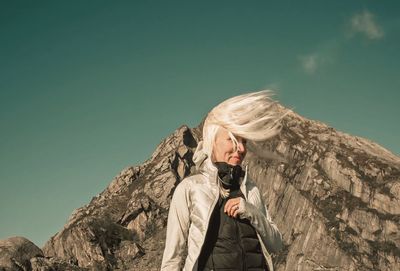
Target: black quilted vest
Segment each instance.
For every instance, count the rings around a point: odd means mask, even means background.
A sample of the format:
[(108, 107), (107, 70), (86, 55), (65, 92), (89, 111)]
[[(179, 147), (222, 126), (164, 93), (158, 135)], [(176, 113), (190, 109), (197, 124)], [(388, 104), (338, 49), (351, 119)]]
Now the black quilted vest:
[(235, 190), (231, 191), (229, 197), (225, 199), (220, 198), (214, 210), (210, 220), (209, 225), (204, 244), (201, 251), (198, 262), (199, 271), (220, 270), (260, 271), (268, 270), (255, 229), (251, 226), (250, 222), (246, 219), (233, 218), (224, 213), (224, 208), (225, 204), (229, 198), (239, 197), (243, 197), (243, 195), (238, 187)]

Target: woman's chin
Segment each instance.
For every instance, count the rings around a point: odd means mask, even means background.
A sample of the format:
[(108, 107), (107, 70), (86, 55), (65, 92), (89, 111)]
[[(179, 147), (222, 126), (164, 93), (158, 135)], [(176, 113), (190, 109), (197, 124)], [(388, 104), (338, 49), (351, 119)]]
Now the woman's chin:
[(241, 165), (242, 160), (241, 159), (233, 158), (229, 160), (228, 164), (235, 166), (237, 165)]

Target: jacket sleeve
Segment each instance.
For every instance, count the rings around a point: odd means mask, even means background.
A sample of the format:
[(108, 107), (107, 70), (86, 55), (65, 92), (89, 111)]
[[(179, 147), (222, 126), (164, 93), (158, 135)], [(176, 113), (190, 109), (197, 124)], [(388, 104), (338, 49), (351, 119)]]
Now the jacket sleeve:
[[(282, 248), (283, 244), (282, 236), (274, 222), (272, 221), (262, 200), (258, 188), (254, 187), (256, 190), (253, 196), (246, 201), (245, 199), (241, 198), (238, 212), (240, 217), (248, 219), (252, 225), (256, 230), (259, 234), (265, 246), (270, 253), (279, 251)], [(254, 203), (250, 203), (250, 201)]]
[(189, 204), (186, 182), (182, 181), (176, 188), (171, 201), (168, 217), (166, 239), (164, 252), (161, 266), (161, 270), (179, 270), (182, 268), (182, 264), (184, 260), (186, 244), (188, 235), (189, 225)]

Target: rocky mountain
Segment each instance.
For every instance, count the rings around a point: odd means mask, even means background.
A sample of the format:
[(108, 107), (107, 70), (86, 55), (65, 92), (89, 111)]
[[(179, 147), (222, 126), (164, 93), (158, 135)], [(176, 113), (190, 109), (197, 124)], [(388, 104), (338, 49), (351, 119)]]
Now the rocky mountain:
[[(294, 113), (285, 116), (282, 133), (268, 142), (251, 144), (244, 163), (249, 165), (249, 173), (260, 189), (271, 216), (283, 234), (285, 244), (284, 249), (273, 257), (276, 270), (400, 270), (400, 158), (378, 145), (366, 139), (349, 135), (335, 130), (322, 123), (306, 119)], [(195, 170), (192, 158), (197, 143), (201, 138), (201, 126), (192, 129), (182, 126), (160, 143), (150, 159), (141, 165), (125, 168), (103, 192), (93, 198), (90, 203), (74, 211), (67, 224), (40, 249), (27, 239), (15, 237), (0, 241), (0, 270), (159, 270), (163, 251), (169, 203), (175, 187), (186, 176)]]

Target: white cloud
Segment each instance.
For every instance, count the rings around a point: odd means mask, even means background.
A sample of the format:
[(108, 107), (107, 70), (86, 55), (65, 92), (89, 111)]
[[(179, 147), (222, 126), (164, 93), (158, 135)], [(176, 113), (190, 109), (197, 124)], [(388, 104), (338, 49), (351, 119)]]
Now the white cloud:
[[(341, 37), (336, 37), (321, 43), (312, 51), (308, 54), (300, 55), (298, 58), (301, 67), (304, 72), (310, 75), (313, 75), (319, 72), (328, 66), (335, 63), (343, 48), (343, 43), (345, 42)], [(375, 21), (375, 15), (367, 10), (355, 14), (350, 18), (347, 30), (350, 35), (360, 34), (371, 40), (378, 40), (384, 37), (384, 32), (381, 26)]]
[(365, 35), (368, 39), (375, 40), (381, 39), (384, 35), (384, 33), (381, 27), (379, 26), (375, 20), (375, 18), (374, 14), (370, 13), (370, 12), (366, 10), (362, 12), (355, 14), (351, 19), (351, 31), (354, 33), (361, 33)]
[(323, 61), (323, 59), (317, 54), (309, 54), (311, 55), (304, 56), (300, 56), (300, 60), (302, 67), (306, 73), (310, 74), (314, 74), (321, 65)]
[(298, 58), (301, 67), (304, 72), (310, 75), (313, 75), (325, 68), (335, 63), (335, 60), (341, 47), (341, 41), (336, 39), (330, 39), (321, 44), (313, 51), (309, 53), (298, 56)]

